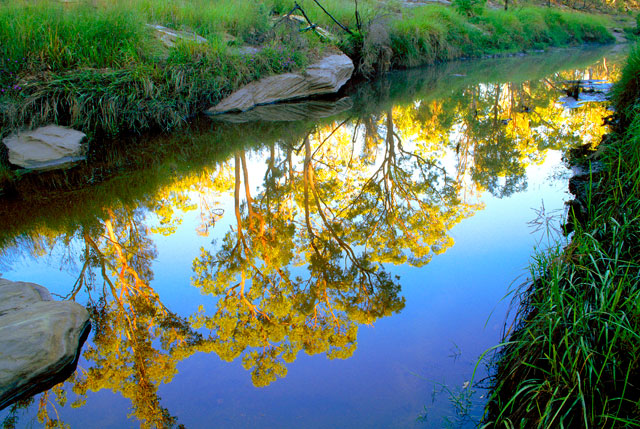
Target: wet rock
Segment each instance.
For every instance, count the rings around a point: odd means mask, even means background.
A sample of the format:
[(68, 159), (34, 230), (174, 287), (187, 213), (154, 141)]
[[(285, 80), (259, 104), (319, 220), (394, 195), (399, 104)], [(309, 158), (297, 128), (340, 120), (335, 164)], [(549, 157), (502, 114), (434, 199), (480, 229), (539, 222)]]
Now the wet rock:
[(6, 137), (3, 141), (8, 150), (9, 162), (20, 167), (37, 170), (57, 168), (85, 159), (85, 149), (82, 143), (85, 137), (84, 133), (69, 128), (53, 125), (49, 125), (32, 131), (20, 132)]
[(166, 47), (170, 48), (174, 47), (177, 42), (182, 40), (194, 42), (199, 44), (208, 42), (206, 41), (208, 40), (194, 33), (183, 31), (174, 30), (160, 25), (154, 25), (148, 24), (149, 27), (153, 28), (156, 32), (157, 36), (160, 40)]
[(233, 123), (242, 123), (259, 121), (276, 122), (290, 122), (295, 121), (320, 119), (330, 117), (349, 110), (353, 107), (353, 100), (349, 97), (345, 97), (335, 101), (313, 100), (291, 103), (283, 103), (258, 106), (246, 112), (222, 114), (214, 116), (216, 120)]
[(53, 301), (48, 291), (43, 287), (32, 283), (14, 282), (0, 278), (0, 410), (18, 400), (23, 399), (48, 389), (69, 377), (75, 369), (82, 345), (87, 337), (90, 329), (89, 315), (85, 308), (76, 303), (67, 301)]
[(314, 95), (333, 93), (337, 92), (350, 78), (355, 68), (350, 58), (343, 54), (334, 54), (325, 57), (307, 68), (304, 73), (288, 73), (264, 78), (246, 85), (223, 100), (217, 105), (207, 110), (209, 114), (237, 111), (246, 111), (258, 105), (270, 104), (279, 101), (304, 98)]

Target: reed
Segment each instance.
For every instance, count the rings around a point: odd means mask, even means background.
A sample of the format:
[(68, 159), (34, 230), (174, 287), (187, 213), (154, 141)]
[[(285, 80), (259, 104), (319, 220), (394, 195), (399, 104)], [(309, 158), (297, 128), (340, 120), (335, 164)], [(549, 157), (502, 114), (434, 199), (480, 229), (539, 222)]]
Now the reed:
[(622, 78), (616, 85), (616, 103), (620, 118), (631, 118), (626, 122), (620, 122), (599, 151), (599, 161), (606, 167), (602, 173), (591, 174), (584, 193), (578, 196), (586, 205), (587, 217), (573, 220), (574, 230), (569, 246), (556, 246), (550, 250), (536, 255), (531, 266), (531, 284), (517, 294), (518, 309), (515, 327), (507, 336), (494, 362), (491, 392), (485, 418), (485, 427), (628, 427), (640, 425), (640, 333), (640, 189), (640, 118), (639, 111), (640, 87), (629, 81), (640, 72), (639, 52), (636, 47), (630, 56)]

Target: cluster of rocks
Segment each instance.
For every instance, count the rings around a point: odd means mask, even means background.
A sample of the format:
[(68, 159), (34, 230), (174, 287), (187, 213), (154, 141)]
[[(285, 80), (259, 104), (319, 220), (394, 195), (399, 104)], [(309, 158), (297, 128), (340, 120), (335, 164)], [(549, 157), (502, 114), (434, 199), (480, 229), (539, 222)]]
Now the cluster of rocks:
[(46, 288), (33, 283), (15, 282), (0, 278), (0, 410), (14, 402), (28, 397), (48, 389), (69, 377), (75, 370), (82, 346), (90, 331), (89, 315), (86, 309), (77, 303), (68, 301), (54, 301)]

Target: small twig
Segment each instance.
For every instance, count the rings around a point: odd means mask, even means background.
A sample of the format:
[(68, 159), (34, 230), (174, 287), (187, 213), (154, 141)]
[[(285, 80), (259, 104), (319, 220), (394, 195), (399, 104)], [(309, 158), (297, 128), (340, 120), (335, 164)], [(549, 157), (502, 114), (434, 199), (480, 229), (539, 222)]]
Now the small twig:
[(290, 17), (295, 11), (300, 9), (296, 2), (295, 7), (291, 9), (291, 11), (286, 14), (279, 19), (274, 25), (274, 27), (276, 27), (282, 22), (286, 19), (290, 18)]
[(295, 8), (297, 8), (301, 13), (305, 19), (308, 23), (310, 27), (315, 28), (315, 24), (313, 24), (313, 23), (306, 14), (305, 12), (300, 5), (296, 2), (295, 4)]

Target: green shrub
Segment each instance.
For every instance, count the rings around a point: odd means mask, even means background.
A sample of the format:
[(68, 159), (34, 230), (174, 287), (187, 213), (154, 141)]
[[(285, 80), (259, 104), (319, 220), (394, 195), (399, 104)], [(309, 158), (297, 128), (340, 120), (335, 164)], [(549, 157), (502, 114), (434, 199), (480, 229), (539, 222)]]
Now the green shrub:
[(480, 15), (483, 13), (486, 1), (487, 0), (453, 0), (452, 5), (456, 11), (462, 15), (469, 17)]

